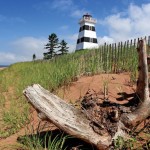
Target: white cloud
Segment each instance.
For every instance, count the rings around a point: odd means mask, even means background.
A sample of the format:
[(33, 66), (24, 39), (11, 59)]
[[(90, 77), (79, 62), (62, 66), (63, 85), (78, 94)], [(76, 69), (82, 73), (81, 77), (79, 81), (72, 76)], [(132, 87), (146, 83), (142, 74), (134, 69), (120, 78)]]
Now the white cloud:
[[(11, 64), (17, 62), (27, 61), (31, 61), (34, 53), (36, 54), (36, 58), (38, 59), (42, 59), (43, 57), (43, 53), (47, 51), (48, 50), (44, 49), (44, 45), (48, 42), (48, 40), (47, 38), (43, 38), (27, 37), (23, 37), (21, 38), (16, 40), (10, 43), (11, 48), (11, 52), (7, 52), (0, 50), (0, 64)], [(65, 40), (67, 41), (69, 48), (69, 52), (73, 52), (75, 49), (76, 44), (77, 34), (73, 34), (71, 37), (71, 35), (65, 36)]]
[(10, 48), (11, 46), (11, 51), (9, 52), (4, 51), (6, 50), (0, 50), (0, 64), (9, 64), (22, 61), (28, 61), (32, 60), (32, 55), (35, 53), (37, 57), (38, 58), (42, 58), (43, 56), (44, 48), (44, 44), (46, 44), (47, 40), (45, 39), (40, 38), (38, 39), (39, 38), (28, 37), (25, 37), (18, 39), (9, 44)]
[(115, 41), (127, 40), (131, 38), (138, 37), (140, 37), (150, 35), (150, 27), (148, 21), (149, 23), (150, 17), (150, 3), (146, 4), (144, 4), (140, 6), (134, 4), (130, 4), (126, 12), (121, 12), (108, 16), (103, 20), (98, 20), (98, 24), (105, 26), (108, 30), (109, 34), (108, 33), (108, 37), (110, 37)]
[(68, 43), (69, 51), (70, 52), (71, 52), (75, 51), (77, 39), (78, 37), (78, 33), (75, 33), (71, 35), (64, 35), (66, 36), (62, 35), (59, 36), (61, 41), (62, 38), (63, 39)]
[(20, 62), (32, 60), (32, 56), (30, 56), (30, 58), (24, 55), (19, 54), (15, 53), (7, 52), (0, 52), (0, 59), (1, 57), (0, 61), (0, 65), (8, 65), (16, 62)]
[(5, 52), (0, 52), (0, 59), (1, 57), (0, 62), (1, 65), (6, 65), (11, 63), (15, 61), (15, 55), (11, 53)]
[(76, 48), (76, 44), (78, 36), (78, 33), (75, 33), (71, 35), (61, 35), (59, 36), (59, 40), (64, 39), (68, 44), (67, 45), (69, 48), (69, 52), (74, 52)]
[(33, 55), (31, 54), (36, 53), (39, 57), (42, 56), (43, 53), (41, 52), (44, 52), (44, 45), (48, 42), (46, 38), (41, 38), (27, 37), (23, 37), (19, 39), (16, 39), (18, 40), (12, 42), (12, 45), (17, 52), (22, 54), (29, 55)]
[(86, 12), (90, 12), (83, 9), (79, 10), (80, 9), (75, 9), (77, 10), (72, 11), (71, 16), (74, 17), (80, 17), (84, 15), (82, 14), (88, 13)]
[[(34, 5), (33, 7), (38, 10), (43, 11), (49, 12), (49, 11), (51, 12), (53, 10), (60, 12), (60, 11), (65, 12), (68, 14), (66, 15), (73, 17), (78, 18), (82, 16), (84, 14), (88, 12), (89, 13), (91, 12), (87, 10), (84, 9), (86, 8), (80, 8), (80, 6), (76, 4), (73, 0), (52, 0), (50, 1), (44, 1), (43, 3), (43, 1)], [(84, 3), (87, 3), (87, 0), (84, 0)]]
[(68, 43), (68, 45), (67, 45), (69, 48), (69, 52), (74, 52), (76, 48), (76, 44), (74, 43)]
[(47, 50), (44, 50), (44, 45), (49, 41), (45, 38), (41, 38), (27, 37), (23, 37), (19, 39), (17, 39), (17, 40), (10, 43), (11, 48), (11, 52), (8, 52), (10, 53), (1, 50), (0, 55), (0, 64), (9, 64), (14, 63), (20, 61), (28, 61), (32, 60), (32, 56), (35, 52), (37, 59), (39, 59), (43, 58), (43, 53)]
[[(42, 42), (43, 44), (43, 40), (32, 37), (22, 37), (22, 38), (15, 40), (17, 41), (12, 42), (12, 44), (20, 48), (21, 47), (25, 48), (26, 49), (35, 49), (39, 47), (39, 44), (40, 46)], [(45, 38), (44, 41), (45, 43)]]
[(78, 37), (78, 33), (73, 33), (75, 34), (66, 36), (66, 39), (69, 40), (76, 41)]
[(73, 5), (73, 1), (71, 0), (61, 0), (57, 1), (59, 0), (54, 0), (52, 4), (52, 8), (55, 9), (59, 9), (63, 10), (67, 9), (71, 6)]
[(8, 53), (0, 52), (0, 59), (1, 57), (0, 61), (5, 60), (3, 59), (11, 60), (15, 60), (15, 55), (10, 53)]
[(105, 43), (109, 44), (114, 43), (114, 42), (113, 38), (106, 36), (102, 37), (97, 37), (98, 41), (99, 46), (100, 45), (103, 45)]

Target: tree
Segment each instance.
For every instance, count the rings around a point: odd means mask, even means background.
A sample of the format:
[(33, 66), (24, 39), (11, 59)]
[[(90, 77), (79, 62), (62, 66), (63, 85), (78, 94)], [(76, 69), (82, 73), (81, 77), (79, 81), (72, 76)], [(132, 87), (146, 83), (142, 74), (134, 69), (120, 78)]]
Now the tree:
[(32, 55), (33, 58), (33, 62), (36, 58), (36, 55), (34, 53), (33, 56)]
[[(24, 94), (28, 100), (34, 107), (38, 112), (38, 116), (43, 120), (49, 120), (59, 128), (63, 130), (69, 134), (81, 139), (92, 144), (96, 146), (98, 150), (109, 149), (113, 145), (113, 141), (120, 137), (124, 139), (129, 139), (131, 135), (129, 134), (136, 129), (141, 122), (150, 116), (150, 105), (148, 73), (147, 55), (146, 46), (146, 41), (141, 39), (138, 43), (138, 49), (137, 47), (139, 58), (139, 65), (138, 67), (139, 71), (137, 87), (136, 94), (138, 95), (136, 100), (139, 100), (138, 106), (131, 111), (126, 111), (119, 115), (119, 111), (118, 106), (113, 105), (111, 111), (106, 111), (110, 106), (107, 107), (106, 104), (102, 106), (107, 114), (106, 118), (109, 119), (109, 117), (112, 121), (112, 124), (109, 124), (110, 120), (107, 122), (103, 119), (106, 117), (99, 112), (102, 117), (101, 121), (97, 123), (97, 115), (91, 123), (91, 119), (88, 110), (80, 110), (74, 107), (66, 102), (55, 95), (49, 92), (40, 86), (36, 84), (31, 86), (24, 90)], [(96, 109), (101, 106), (94, 101), (92, 103), (90, 98), (91, 107), (88, 102), (87, 108), (92, 109), (91, 105), (96, 105)], [(91, 110), (89, 111), (95, 114), (96, 113), (95, 109), (93, 112)], [(103, 121), (105, 121), (105, 127), (103, 122)]]
[(54, 57), (55, 53), (54, 49), (55, 51), (55, 48), (59, 47), (58, 46), (58, 39), (56, 34), (55, 33), (51, 33), (53, 34), (49, 35), (48, 40), (50, 41), (45, 45), (45, 49), (49, 50), (48, 51), (47, 53), (43, 53), (44, 57), (44, 59), (50, 59)]
[(60, 48), (58, 51), (60, 51), (62, 55), (69, 53), (68, 52), (68, 48), (70, 47), (67, 47), (67, 42), (66, 44), (65, 40), (62, 40), (60, 43), (59, 49)]

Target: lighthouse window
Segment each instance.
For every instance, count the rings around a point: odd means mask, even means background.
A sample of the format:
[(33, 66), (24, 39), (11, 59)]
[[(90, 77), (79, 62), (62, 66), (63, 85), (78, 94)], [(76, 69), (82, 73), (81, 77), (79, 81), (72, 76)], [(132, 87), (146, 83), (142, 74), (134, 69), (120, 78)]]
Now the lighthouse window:
[(90, 38), (88, 37), (84, 37), (84, 42), (89, 42)]
[(80, 27), (79, 32), (80, 32), (84, 30), (88, 30), (95, 31), (95, 27), (93, 26), (83, 25), (85, 26)]
[(90, 38), (90, 42), (93, 43), (93, 38)]
[(82, 31), (85, 30), (85, 26), (82, 26)]
[(95, 27), (93, 25), (92, 27), (92, 31), (95, 31)]
[(84, 42), (84, 37), (81, 38), (81, 43)]
[(89, 26), (89, 30), (93, 31), (92, 30), (92, 26)]
[(85, 25), (85, 30), (89, 30), (89, 26), (87, 25)]
[(92, 30), (92, 28), (90, 29), (90, 26), (86, 25), (85, 25), (81, 27), (80, 26), (79, 32), (84, 31), (82, 30)]
[(93, 43), (97, 43), (97, 39), (95, 38), (93, 38)]
[(77, 44), (80, 43), (84, 42), (97, 43), (97, 39), (95, 38), (83, 37), (77, 40)]

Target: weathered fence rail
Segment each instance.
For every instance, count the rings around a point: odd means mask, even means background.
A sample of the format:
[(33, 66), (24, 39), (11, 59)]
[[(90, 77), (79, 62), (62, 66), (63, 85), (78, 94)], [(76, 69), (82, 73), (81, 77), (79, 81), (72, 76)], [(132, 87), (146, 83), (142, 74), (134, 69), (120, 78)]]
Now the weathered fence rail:
[[(132, 72), (137, 70), (138, 59), (137, 46), (138, 41), (142, 38), (137, 38), (139, 39), (128, 40), (124, 42), (120, 42), (111, 44), (106, 44), (102, 45), (97, 49), (94, 50), (96, 51), (90, 51), (82, 56), (84, 57), (83, 60), (85, 61), (81, 61), (80, 66), (80, 68), (85, 68), (85, 72), (91, 71), (95, 73), (103, 72), (110, 73), (117, 73), (125, 71), (132, 71)], [(144, 37), (146, 38), (147, 48), (147, 54), (150, 55), (150, 36), (148, 37)]]

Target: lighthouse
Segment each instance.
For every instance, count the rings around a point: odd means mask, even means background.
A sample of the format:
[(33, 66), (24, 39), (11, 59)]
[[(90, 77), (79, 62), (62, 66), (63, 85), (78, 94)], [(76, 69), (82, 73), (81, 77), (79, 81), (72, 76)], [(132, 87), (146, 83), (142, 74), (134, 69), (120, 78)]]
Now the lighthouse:
[(95, 20), (97, 19), (92, 18), (92, 16), (91, 15), (87, 13), (88, 14), (83, 15), (82, 19), (79, 20), (80, 27), (79, 32), (78, 38), (77, 41), (76, 50), (86, 49), (93, 48), (97, 48), (98, 46), (97, 38), (96, 34), (95, 25), (97, 21)]

